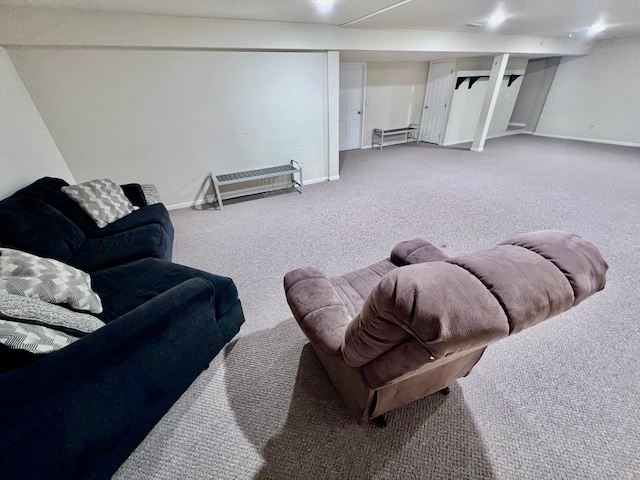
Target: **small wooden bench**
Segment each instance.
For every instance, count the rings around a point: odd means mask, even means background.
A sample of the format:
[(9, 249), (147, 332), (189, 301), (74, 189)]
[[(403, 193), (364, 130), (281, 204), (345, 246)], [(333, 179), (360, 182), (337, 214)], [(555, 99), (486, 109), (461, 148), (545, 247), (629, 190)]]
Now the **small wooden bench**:
[[(280, 176), (291, 175), (291, 187), (298, 186), (298, 190), (302, 194), (303, 175), (302, 174), (302, 164), (292, 159), (289, 164), (228, 174), (216, 175), (211, 171), (210, 174), (214, 187), (216, 198), (221, 210), (223, 207), (222, 199), (220, 193), (219, 186), (245, 182), (258, 180)], [(294, 179), (294, 173), (299, 173), (299, 182)]]
[[(418, 143), (419, 139), (417, 135), (417, 131), (419, 130), (419, 125), (415, 124), (410, 124), (406, 127), (390, 129), (383, 129), (377, 128), (373, 129), (372, 138), (372, 148), (379, 144), (381, 150), (383, 148), (384, 140), (385, 136), (393, 135), (397, 135), (404, 134), (406, 142), (412, 141)], [(379, 139), (379, 142), (376, 142), (376, 135)]]

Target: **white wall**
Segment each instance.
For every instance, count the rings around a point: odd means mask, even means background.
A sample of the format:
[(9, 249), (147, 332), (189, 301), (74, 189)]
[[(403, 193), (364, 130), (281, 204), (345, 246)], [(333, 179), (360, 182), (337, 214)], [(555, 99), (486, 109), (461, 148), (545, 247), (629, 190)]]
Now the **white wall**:
[(591, 140), (640, 145), (640, 89), (637, 82), (640, 77), (640, 35), (622, 38), (598, 41), (591, 55), (583, 57), (563, 58), (559, 65), (536, 130), (536, 134), (571, 137)]
[[(449, 145), (473, 141), (487, 87), (487, 79), (479, 79), (470, 90), (468, 78), (454, 91), (445, 136), (444, 145)], [(497, 101), (489, 128), (488, 137), (495, 136), (502, 134), (506, 131), (522, 82), (521, 76), (508, 87), (508, 77), (504, 77), (501, 84)], [(456, 64), (456, 75), (460, 72), (473, 72), (478, 75), (490, 75), (493, 57), (459, 59)], [(507, 65), (507, 73), (513, 73), (524, 74), (527, 62), (527, 58), (511, 57)]]
[(0, 199), (5, 197), (43, 176), (51, 176), (65, 179), (72, 184), (76, 182), (49, 133), (12, 63), (6, 50), (0, 46)]
[(114, 49), (16, 48), (9, 50), (15, 65), (67, 163), (79, 182), (106, 176), (117, 182), (156, 183), (165, 204), (185, 205), (204, 199), (203, 192), (212, 191), (207, 177), (210, 169), (219, 174), (287, 163), (292, 158), (304, 163), (305, 180), (328, 178), (328, 145), (327, 55), (323, 53), (274, 53)]
[[(400, 62), (396, 63), (367, 63), (367, 69), (364, 132), (363, 147), (371, 147), (371, 136), (373, 128), (394, 128), (405, 127), (412, 123), (420, 124), (423, 106), (427, 75), (427, 64), (423, 62)], [(389, 143), (394, 143), (392, 138)]]

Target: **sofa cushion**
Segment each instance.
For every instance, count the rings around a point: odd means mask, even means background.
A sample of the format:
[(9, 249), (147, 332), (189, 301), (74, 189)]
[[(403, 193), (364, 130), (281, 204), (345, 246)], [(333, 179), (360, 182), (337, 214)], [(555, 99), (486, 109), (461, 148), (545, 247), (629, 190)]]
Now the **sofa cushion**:
[(29, 364), (42, 357), (42, 355), (29, 352), (25, 350), (18, 350), (10, 348), (0, 342), (0, 373), (4, 373)]
[(47, 327), (78, 337), (91, 333), (104, 326), (104, 322), (92, 315), (73, 311), (58, 305), (27, 297), (2, 293), (0, 297), (0, 319), (3, 320)]
[(159, 224), (149, 224), (105, 237), (93, 239), (87, 239), (83, 245), (69, 261), (70, 264), (85, 271), (91, 272), (149, 257), (170, 260), (172, 249), (172, 239)]
[(142, 207), (147, 205), (144, 193), (140, 184), (136, 183), (132, 183), (128, 184), (124, 184), (120, 185), (124, 193), (134, 206)]
[(163, 204), (157, 204), (146, 206), (143, 190), (139, 184), (129, 184), (121, 186), (125, 194), (132, 204), (142, 207), (117, 221), (102, 228), (98, 227), (95, 221), (81, 208), (79, 204), (61, 191), (62, 187), (68, 186), (67, 182), (61, 179), (48, 177), (43, 177), (17, 192), (14, 196), (20, 196), (34, 198), (49, 205), (57, 210), (80, 229), (86, 238), (99, 238), (123, 232), (138, 227), (155, 223), (160, 224), (170, 237), (172, 242), (174, 231), (168, 212)]
[(31, 198), (36, 198), (56, 209), (84, 232), (98, 228), (96, 224), (82, 208), (73, 200), (61, 191), (61, 188), (69, 185), (65, 180), (57, 178), (47, 177), (42, 177), (29, 185), (16, 192), (15, 196), (27, 196)]
[[(147, 258), (138, 261), (98, 271), (91, 274), (93, 287), (100, 296), (104, 305), (104, 312), (98, 317), (107, 323), (128, 312), (177, 285), (191, 278), (201, 278), (211, 283), (215, 291), (213, 312), (217, 320), (221, 319), (228, 311), (236, 306), (238, 302), (238, 296), (236, 286), (230, 278), (221, 276), (154, 258)], [(221, 323), (220, 328), (223, 332), (227, 342), (237, 331), (237, 325), (226, 326)]]
[(167, 210), (163, 204), (156, 204), (141, 208), (135, 211), (121, 219), (102, 228), (98, 228), (96, 224), (92, 221), (92, 229), (84, 231), (87, 238), (101, 238), (148, 225), (159, 224), (172, 240), (174, 235), (174, 230)]
[(137, 209), (131, 203), (124, 193), (121, 187), (114, 182), (108, 179), (98, 179), (71, 186), (65, 186), (61, 188), (62, 192), (77, 202), (81, 207), (96, 223), (101, 228), (127, 215)]
[(65, 303), (78, 310), (87, 310), (93, 313), (102, 313), (102, 306), (100, 298), (91, 288), (91, 279), (87, 273), (55, 260), (43, 258), (13, 249), (5, 248), (0, 248), (0, 293), (5, 293), (36, 298), (51, 303)]
[(37, 255), (54, 258), (63, 261), (68, 260), (85, 240), (85, 236), (80, 229), (59, 211), (37, 198), (24, 195), (16, 194), (0, 202), (0, 245), (20, 249)]

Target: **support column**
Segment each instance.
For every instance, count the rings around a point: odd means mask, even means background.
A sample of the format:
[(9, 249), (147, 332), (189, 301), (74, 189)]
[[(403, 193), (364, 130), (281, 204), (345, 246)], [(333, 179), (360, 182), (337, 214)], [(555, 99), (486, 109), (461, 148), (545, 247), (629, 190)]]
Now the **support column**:
[(471, 149), (471, 151), (480, 152), (483, 150), (485, 142), (498, 96), (499, 91), (509, 58), (509, 54), (502, 54), (495, 56), (494, 61), (490, 75), (479, 120)]
[(339, 57), (339, 52), (335, 51), (327, 51), (327, 91), (328, 113), (328, 158), (329, 162), (328, 169), (328, 176), (329, 180), (339, 180), (339, 76), (340, 72)]

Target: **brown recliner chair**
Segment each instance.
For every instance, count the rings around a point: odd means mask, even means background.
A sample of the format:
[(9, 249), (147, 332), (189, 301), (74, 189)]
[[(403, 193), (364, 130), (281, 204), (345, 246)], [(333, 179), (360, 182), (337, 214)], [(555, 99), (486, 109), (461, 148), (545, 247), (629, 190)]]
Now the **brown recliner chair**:
[(558, 231), (546, 230), (518, 236), (489, 249), (451, 258), (427, 241), (418, 239), (402, 242), (393, 249), (390, 257), (366, 268), (337, 277), (328, 277), (317, 268), (309, 267), (291, 271), (283, 278), (287, 301), (297, 321), (308, 338), (338, 392), (358, 423), (362, 423), (422, 397), (446, 389), (454, 380), (468, 374), (490, 344), (567, 310), (604, 287), (607, 265), (595, 246), (578, 236)]

